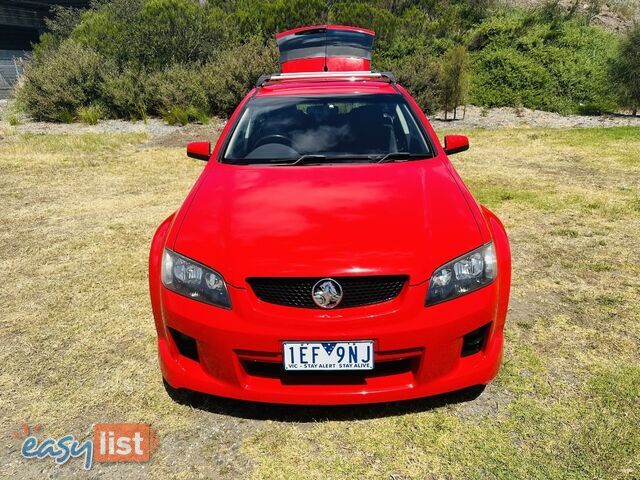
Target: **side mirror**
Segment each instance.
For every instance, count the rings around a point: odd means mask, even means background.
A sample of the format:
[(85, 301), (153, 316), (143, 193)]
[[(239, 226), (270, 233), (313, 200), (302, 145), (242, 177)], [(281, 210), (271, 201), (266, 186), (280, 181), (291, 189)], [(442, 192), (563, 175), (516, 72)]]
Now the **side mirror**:
[(211, 142), (192, 142), (187, 144), (187, 156), (191, 158), (208, 161), (211, 155)]
[(444, 137), (444, 149), (446, 154), (450, 155), (458, 153), (465, 151), (469, 149), (469, 141), (467, 136), (461, 135), (448, 135)]

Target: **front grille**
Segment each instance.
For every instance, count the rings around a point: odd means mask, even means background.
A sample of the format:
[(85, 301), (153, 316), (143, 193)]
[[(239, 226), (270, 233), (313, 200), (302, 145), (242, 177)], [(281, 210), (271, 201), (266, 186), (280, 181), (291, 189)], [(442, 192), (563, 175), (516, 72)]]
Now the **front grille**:
[[(388, 301), (398, 296), (409, 277), (402, 275), (392, 276), (335, 277), (331, 277), (341, 285), (343, 292), (342, 300), (336, 308), (347, 308), (374, 304)], [(319, 309), (312, 299), (312, 288), (322, 277), (310, 278), (289, 278), (256, 277), (246, 279), (257, 297), (262, 301), (274, 304), (302, 308), (312, 308)]]

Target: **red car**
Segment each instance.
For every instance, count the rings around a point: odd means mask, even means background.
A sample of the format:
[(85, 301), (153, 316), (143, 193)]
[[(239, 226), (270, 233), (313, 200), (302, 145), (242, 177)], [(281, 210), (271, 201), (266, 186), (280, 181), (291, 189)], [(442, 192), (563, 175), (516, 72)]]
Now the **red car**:
[(293, 30), (277, 35), (283, 73), (262, 77), (231, 116), (213, 150), (208, 142), (190, 143), (186, 154), (209, 162), (179, 211), (167, 218), (156, 231), (150, 251), (149, 279), (162, 373), (169, 386), (251, 401), (297, 404), (346, 404), (402, 400), (484, 385), (492, 380), (500, 367), (510, 283), (510, 247), (504, 227), (495, 215), (475, 201), (446, 156), (468, 149), (467, 137), (446, 135), (443, 147), (419, 106), (390, 74), (369, 71), (373, 32), (352, 27), (320, 26)]

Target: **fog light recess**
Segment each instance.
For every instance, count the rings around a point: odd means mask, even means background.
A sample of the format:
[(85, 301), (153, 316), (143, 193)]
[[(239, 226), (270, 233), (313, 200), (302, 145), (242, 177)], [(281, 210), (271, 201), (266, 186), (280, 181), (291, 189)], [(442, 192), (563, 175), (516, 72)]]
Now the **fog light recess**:
[(484, 346), (486, 338), (489, 328), (491, 324), (489, 323), (465, 335), (464, 334), (461, 353), (461, 357), (469, 356), (477, 353), (481, 351)]
[(168, 328), (180, 354), (195, 361), (199, 361), (199, 357), (197, 348), (197, 344), (195, 339), (183, 333), (169, 327)]

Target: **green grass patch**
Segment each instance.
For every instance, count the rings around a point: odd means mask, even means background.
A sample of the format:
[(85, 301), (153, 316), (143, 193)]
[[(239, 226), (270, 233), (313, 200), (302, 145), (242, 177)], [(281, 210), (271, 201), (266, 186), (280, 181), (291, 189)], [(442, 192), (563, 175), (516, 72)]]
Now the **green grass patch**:
[(523, 186), (519, 187), (501, 184), (491, 179), (474, 180), (467, 181), (468, 188), (469, 187), (478, 201), (490, 208), (499, 208), (502, 204), (507, 202), (535, 208), (543, 210), (555, 210), (561, 206), (552, 198), (552, 194), (539, 190), (529, 190)]
[(77, 109), (77, 116), (79, 121), (86, 124), (91, 125), (96, 125), (99, 121), (104, 119), (106, 115), (105, 109), (102, 105), (98, 104), (92, 104), (88, 106), (82, 106)]
[[(639, 154), (632, 146), (640, 140), (639, 128), (562, 130), (521, 129), (468, 131), (473, 149), (451, 159), (478, 200), (493, 209), (505, 223), (513, 246), (513, 301), (506, 331), (504, 364), (496, 380), (482, 396), (472, 403), (432, 408), (424, 407), (376, 418), (347, 421), (332, 420), (306, 425), (270, 422), (244, 442), (244, 453), (256, 463), (254, 478), (288, 478), (303, 473), (306, 478), (507, 478), (635, 479), (640, 471), (638, 451), (640, 415), (638, 404), (640, 373), (637, 363), (640, 333), (640, 312), (635, 304), (640, 286), (637, 264), (640, 259), (634, 249), (639, 221), (633, 206), (639, 190), (634, 166)], [(367, 411), (367, 407), (354, 407), (354, 412)]]
[(637, 446), (640, 439), (640, 432), (634, 425), (640, 418), (634, 407), (638, 400), (640, 369), (631, 365), (622, 365), (619, 369), (603, 371), (568, 395), (558, 400), (541, 400), (522, 397), (515, 400), (503, 410), (492, 415), (468, 419), (457, 417), (454, 410), (428, 411), (411, 415), (363, 421), (346, 425), (338, 422), (321, 423), (301, 432), (294, 427), (286, 425), (271, 425), (245, 443), (246, 452), (259, 463), (255, 478), (286, 478), (304, 472), (305, 478), (440, 478), (483, 478), (506, 479), (520, 478), (631, 479), (638, 468)]
[(209, 119), (204, 112), (194, 107), (182, 107), (174, 106), (165, 111), (162, 112), (162, 118), (170, 125), (186, 125), (192, 122), (197, 122), (201, 124), (209, 124)]
[(118, 149), (140, 144), (147, 140), (147, 135), (143, 133), (115, 134), (94, 133), (76, 134), (43, 134), (25, 133), (15, 135), (14, 140), (8, 142), (3, 150), (5, 154), (36, 151), (45, 154), (62, 154), (72, 160), (71, 154), (79, 153), (89, 155), (94, 154), (100, 155)]
[[(285, 409), (290, 418), (252, 420), (248, 412), (270, 413), (278, 409), (269, 406), (221, 408), (217, 399), (209, 399), (204, 407), (177, 404), (164, 392), (156, 356), (155, 332), (148, 299), (147, 258), (150, 240), (158, 224), (180, 206), (204, 164), (185, 160), (183, 149), (153, 145), (145, 134), (6, 135), (0, 143), (0, 199), (8, 212), (5, 229), (0, 229), (0, 277), (5, 288), (0, 289), (1, 327), (0, 417), (8, 433), (25, 421), (43, 423), (47, 435), (84, 434), (96, 422), (149, 422), (160, 433), (160, 446), (145, 471), (150, 478), (301, 478), (492, 479), (547, 478), (634, 480), (639, 477), (640, 307), (640, 257), (636, 247), (640, 221), (634, 206), (640, 196), (633, 129), (589, 130), (500, 129), (468, 131), (473, 148), (451, 161), (481, 201), (487, 203), (506, 224), (513, 252), (512, 300), (506, 329), (503, 366), (497, 378), (478, 399), (462, 403), (414, 402), (407, 405), (353, 406), (334, 416), (331, 409)], [(8, 446), (0, 456), (5, 478), (30, 478), (59, 472), (52, 462), (20, 459), (18, 440), (7, 437)], [(107, 479), (138, 475), (138, 465), (96, 466), (96, 473)], [(71, 459), (61, 476), (79, 475), (82, 467)]]

